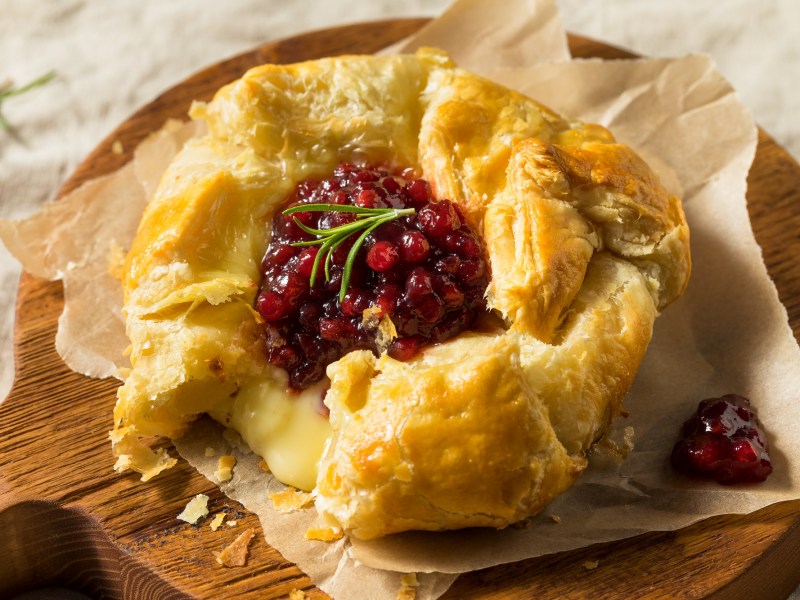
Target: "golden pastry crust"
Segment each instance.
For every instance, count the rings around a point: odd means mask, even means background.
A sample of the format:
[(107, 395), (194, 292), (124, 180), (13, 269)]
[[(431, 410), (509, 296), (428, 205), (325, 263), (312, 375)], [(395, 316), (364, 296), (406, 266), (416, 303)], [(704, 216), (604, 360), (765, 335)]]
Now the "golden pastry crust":
[(194, 106), (192, 115), (207, 122), (209, 134), (188, 144), (167, 171), (147, 211), (126, 262), (123, 282), (133, 370), (118, 395), (113, 436), (119, 469), (132, 468), (147, 478), (170, 465), (171, 458), (147, 449), (148, 435), (179, 436), (198, 413), (225, 413), (239, 389), (254, 378), (286, 379), (257, 349), (259, 316), (251, 308), (258, 285), (260, 256), (267, 244), (267, 222), (299, 180), (326, 176), (342, 161), (415, 168), (430, 182), (436, 196), (458, 202), (472, 227), (482, 233), (493, 272), (486, 300), (506, 324), (492, 332), (464, 334), (428, 349), (407, 364), (361, 351), (348, 354), (327, 368), (332, 387), (326, 398), (333, 433), (320, 462), (315, 493), (317, 509), (354, 537), (369, 538), (409, 529), (441, 530), (472, 526), (502, 527), (535, 513), (570, 485), (586, 464), (584, 454), (617, 415), (648, 344), (657, 313), (683, 293), (690, 271), (688, 230), (679, 200), (666, 192), (645, 162), (602, 127), (569, 121), (532, 100), (453, 66), (445, 54), (427, 49), (412, 56), (378, 57), (349, 56), (284, 66), (262, 65), (218, 92), (211, 104)]

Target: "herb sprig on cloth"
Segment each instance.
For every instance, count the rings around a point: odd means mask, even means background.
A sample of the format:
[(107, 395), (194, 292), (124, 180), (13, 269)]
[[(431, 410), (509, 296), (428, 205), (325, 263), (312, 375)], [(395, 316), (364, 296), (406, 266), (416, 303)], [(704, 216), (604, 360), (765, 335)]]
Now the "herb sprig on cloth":
[(4, 84), (0, 84), (0, 127), (6, 130), (10, 130), (11, 126), (2, 113), (2, 103), (10, 98), (21, 95), (34, 89), (44, 85), (53, 79), (57, 75), (56, 71), (52, 70), (47, 73), (28, 83), (18, 88), (14, 88), (9, 81)]

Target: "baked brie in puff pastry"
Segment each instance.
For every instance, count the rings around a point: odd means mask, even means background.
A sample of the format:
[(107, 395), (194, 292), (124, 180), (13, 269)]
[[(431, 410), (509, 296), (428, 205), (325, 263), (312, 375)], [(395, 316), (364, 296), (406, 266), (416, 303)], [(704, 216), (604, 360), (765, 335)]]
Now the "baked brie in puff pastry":
[[(584, 455), (618, 413), (649, 342), (656, 315), (685, 290), (690, 270), (689, 233), (679, 199), (667, 193), (645, 162), (602, 127), (569, 120), (526, 97), (454, 66), (443, 52), (423, 48), (414, 55), (337, 57), (291, 65), (262, 65), (220, 90), (209, 104), (195, 103), (190, 115), (207, 123), (207, 134), (188, 143), (169, 167), (145, 213), (125, 263), (123, 283), (132, 368), (118, 394), (112, 437), (118, 470), (133, 469), (147, 479), (175, 463), (165, 451), (148, 447), (159, 436), (177, 438), (204, 412), (237, 431), (282, 482), (314, 492), (316, 508), (326, 521), (362, 540), (409, 529), (440, 530), (477, 526), (501, 528), (536, 513), (571, 484), (588, 463)], [(395, 173), (410, 168), (430, 183), (435, 198), (452, 200), (481, 241), (491, 269), (484, 300), (497, 325), (464, 331), (405, 360), (362, 349), (348, 352), (327, 366), (327, 380), (301, 391), (289, 390), (287, 372), (266, 360), (262, 317), (254, 308), (261, 277), (260, 264), (271, 235), (268, 225), (302, 181), (327, 178), (340, 163), (380, 166)], [(318, 408), (322, 395), (330, 416)]]

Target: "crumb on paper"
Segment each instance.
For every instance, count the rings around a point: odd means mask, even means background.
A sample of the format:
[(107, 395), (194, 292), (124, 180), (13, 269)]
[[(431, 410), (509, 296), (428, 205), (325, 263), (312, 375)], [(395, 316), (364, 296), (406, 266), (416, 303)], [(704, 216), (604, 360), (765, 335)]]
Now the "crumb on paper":
[(612, 456), (622, 460), (626, 459), (629, 454), (634, 450), (634, 428), (631, 426), (625, 426), (623, 434), (623, 439), (619, 442), (613, 440), (606, 436), (590, 448), (593, 452), (604, 450)]
[(208, 503), (209, 497), (204, 494), (198, 494), (188, 502), (184, 509), (177, 517), (177, 518), (190, 524), (196, 524), (198, 520), (208, 515)]
[(127, 252), (113, 239), (110, 244), (108, 259), (108, 272), (110, 276), (117, 280), (121, 280), (123, 275), (123, 268)]
[(210, 528), (215, 531), (222, 525), (225, 518), (225, 513), (220, 512), (215, 515), (213, 519), (210, 523)]
[(213, 457), (216, 455), (216, 450), (212, 447), (206, 447), (204, 451), (204, 456), (208, 458)]
[(122, 142), (119, 140), (115, 140), (112, 145), (111, 149), (112, 153), (116, 155), (120, 155), (124, 153), (124, 148)]
[(401, 585), (397, 593), (396, 600), (415, 600), (416, 596), (416, 592), (418, 585), (418, 581), (416, 573), (405, 573), (400, 578)]
[(625, 445), (629, 452), (634, 449), (634, 434), (635, 434), (633, 426), (626, 426), (624, 430), (624, 436), (623, 441)]
[(589, 570), (593, 570), (597, 568), (599, 564), (599, 560), (594, 560), (588, 561), (588, 560), (583, 562), (583, 565), (584, 569)]
[(249, 448), (239, 433), (234, 429), (230, 428), (226, 428), (223, 433), (223, 439), (232, 447), (240, 450), (244, 452), (250, 452)]
[(220, 552), (213, 552), (217, 563), (224, 567), (232, 567), (245, 566), (248, 552), (248, 546), (255, 534), (254, 529), (250, 528), (243, 532), (229, 545)]
[(219, 457), (216, 475), (217, 479), (222, 482), (229, 481), (232, 477), (232, 472), (233, 468), (236, 464), (236, 458), (231, 455), (223, 455)]
[(288, 513), (307, 508), (313, 503), (313, 496), (311, 493), (302, 491), (292, 487), (288, 487), (283, 491), (269, 494), (269, 498), (272, 502), (275, 509), (282, 513)]
[(562, 520), (560, 516), (556, 515), (550, 515), (550, 518), (553, 523), (557, 524), (561, 524)]
[(289, 600), (306, 600), (306, 595), (304, 591), (300, 589), (294, 589), (290, 591)]
[(306, 531), (305, 536), (306, 539), (311, 540), (327, 542), (333, 542), (343, 538), (343, 531), (341, 528), (329, 526), (312, 526)]
[(267, 463), (264, 459), (262, 459), (258, 462), (258, 466), (263, 472), (267, 473), (271, 473), (271, 471)]

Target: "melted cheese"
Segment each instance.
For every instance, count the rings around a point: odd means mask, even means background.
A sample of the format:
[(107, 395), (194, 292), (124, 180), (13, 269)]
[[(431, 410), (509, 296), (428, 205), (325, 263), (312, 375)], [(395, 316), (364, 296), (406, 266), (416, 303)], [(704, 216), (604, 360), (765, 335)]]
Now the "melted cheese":
[(327, 384), (326, 380), (297, 394), (287, 394), (285, 383), (271, 379), (265, 378), (248, 382), (236, 394), (225, 420), (216, 412), (211, 413), (214, 418), (228, 424), (238, 432), (253, 451), (264, 459), (275, 477), (282, 482), (309, 491), (315, 488), (318, 464), (331, 433), (331, 428), (327, 418), (320, 414), (321, 398)]

